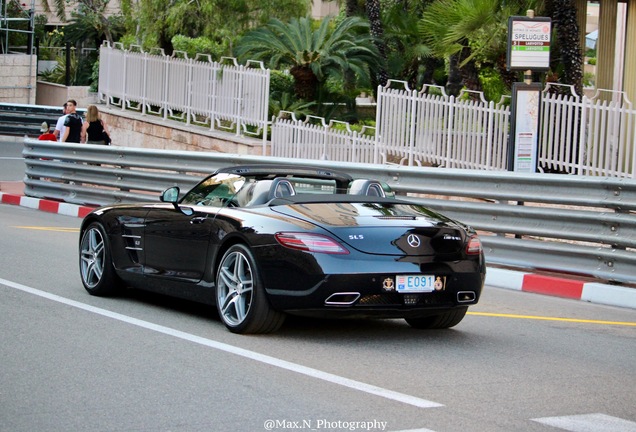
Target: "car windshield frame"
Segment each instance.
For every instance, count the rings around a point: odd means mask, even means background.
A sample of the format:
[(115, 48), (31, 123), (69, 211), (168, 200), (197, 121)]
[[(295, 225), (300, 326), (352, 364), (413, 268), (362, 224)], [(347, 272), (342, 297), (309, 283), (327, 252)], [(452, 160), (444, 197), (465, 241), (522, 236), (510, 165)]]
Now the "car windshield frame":
[(183, 205), (221, 207), (233, 199), (236, 194), (249, 182), (249, 179), (240, 175), (228, 173), (217, 173), (206, 178), (189, 191), (179, 203)]
[[(280, 205), (296, 195), (292, 202), (316, 202), (333, 200), (340, 202), (351, 200), (358, 202), (385, 201), (377, 196), (360, 196), (366, 193), (358, 188), (357, 192), (352, 192), (349, 188), (353, 188), (354, 179), (348, 175), (336, 172), (317, 171), (309, 168), (284, 169), (268, 171), (267, 167), (255, 166), (239, 166), (219, 170), (204, 179), (184, 195), (178, 204), (184, 206), (200, 206), (220, 208), (225, 207), (238, 207), (242, 208), (258, 206), (263, 204)], [(385, 188), (386, 197), (395, 199), (395, 195), (385, 183), (381, 187), (379, 182), (375, 182), (379, 188)], [(288, 184), (288, 192), (284, 194), (278, 194), (277, 185)], [(362, 179), (363, 183), (375, 183), (372, 181)]]

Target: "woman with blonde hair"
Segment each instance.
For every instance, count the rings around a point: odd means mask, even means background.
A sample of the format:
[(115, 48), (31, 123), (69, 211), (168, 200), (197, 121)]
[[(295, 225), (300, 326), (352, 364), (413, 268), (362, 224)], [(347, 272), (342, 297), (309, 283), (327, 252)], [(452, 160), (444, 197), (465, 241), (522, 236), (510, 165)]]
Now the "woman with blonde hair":
[(82, 126), (81, 138), (81, 142), (84, 142), (88, 144), (94, 144), (109, 145), (111, 142), (106, 123), (101, 118), (98, 108), (94, 105), (89, 105), (86, 112), (86, 119)]

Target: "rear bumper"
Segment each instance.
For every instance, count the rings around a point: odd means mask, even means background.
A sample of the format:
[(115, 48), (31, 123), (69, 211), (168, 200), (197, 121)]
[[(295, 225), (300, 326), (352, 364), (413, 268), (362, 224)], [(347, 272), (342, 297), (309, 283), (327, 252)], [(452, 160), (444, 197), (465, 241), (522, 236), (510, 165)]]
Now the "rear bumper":
[(381, 319), (422, 318), (437, 315), (452, 309), (456, 309), (467, 308), (467, 306), (455, 306), (451, 307), (430, 307), (423, 309), (392, 309), (384, 308), (365, 310), (361, 308), (339, 309), (330, 308), (314, 309), (299, 309), (285, 310), (287, 314), (316, 318), (339, 319)]
[(303, 290), (289, 290), (267, 289), (270, 302), (275, 309), (297, 314), (316, 316), (398, 318), (428, 316), (437, 311), (472, 305), (479, 301), (485, 277), (484, 273), (438, 275), (444, 282), (442, 288), (431, 292), (402, 294), (390, 289), (391, 284), (388, 280), (394, 279), (395, 274), (333, 275), (325, 276), (320, 282)]
[[(339, 316), (386, 317), (427, 316), (429, 310), (437, 311), (467, 306), (478, 302), (484, 283), (486, 270), (483, 256), (468, 257), (410, 256), (401, 257), (353, 252), (347, 255), (301, 253), (280, 247), (276, 248), (255, 248), (262, 281), (272, 307), (280, 311), (325, 316), (330, 315)], [(395, 291), (397, 275), (432, 275), (442, 283), (431, 292), (412, 294), (402, 294)]]

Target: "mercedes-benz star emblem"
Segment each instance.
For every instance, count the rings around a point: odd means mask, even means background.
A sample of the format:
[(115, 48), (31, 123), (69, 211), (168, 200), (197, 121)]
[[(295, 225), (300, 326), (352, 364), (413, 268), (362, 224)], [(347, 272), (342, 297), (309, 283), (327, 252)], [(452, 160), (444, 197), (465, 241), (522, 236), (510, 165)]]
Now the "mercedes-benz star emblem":
[(420, 246), (420, 241), (419, 237), (413, 234), (410, 234), (407, 238), (408, 245), (414, 248), (416, 248)]

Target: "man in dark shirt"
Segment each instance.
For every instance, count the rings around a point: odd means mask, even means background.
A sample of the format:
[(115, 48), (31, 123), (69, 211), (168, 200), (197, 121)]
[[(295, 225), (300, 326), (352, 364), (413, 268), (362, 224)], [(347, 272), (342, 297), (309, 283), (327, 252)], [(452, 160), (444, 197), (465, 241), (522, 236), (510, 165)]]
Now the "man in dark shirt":
[(80, 143), (81, 134), (82, 126), (82, 120), (80, 116), (76, 113), (76, 106), (77, 104), (75, 100), (71, 99), (66, 102), (67, 110), (67, 116), (65, 120), (64, 125), (66, 128), (64, 132), (64, 136), (62, 138), (62, 142), (67, 142)]

